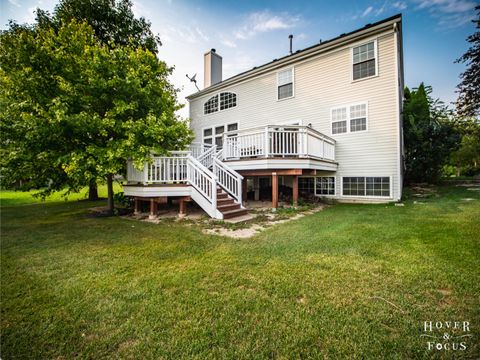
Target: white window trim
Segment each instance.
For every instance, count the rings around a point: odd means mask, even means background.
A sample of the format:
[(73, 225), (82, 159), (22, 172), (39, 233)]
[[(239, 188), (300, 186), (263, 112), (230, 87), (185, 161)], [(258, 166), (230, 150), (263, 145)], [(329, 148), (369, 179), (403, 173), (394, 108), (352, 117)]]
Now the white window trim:
[[(360, 102), (348, 104), (340, 106), (337, 106), (330, 109), (330, 136), (339, 136), (348, 134), (363, 133), (368, 132), (369, 128), (369, 106), (368, 102), (364, 101), (366, 102)], [(366, 107), (366, 129), (364, 130), (355, 131), (351, 132), (351, 126), (350, 122), (351, 118), (350, 109), (351, 106), (355, 106), (358, 105), (365, 105)], [(338, 121), (333, 121), (333, 111), (342, 108), (346, 108), (347, 118), (346, 117), (347, 125), (347, 132), (333, 134), (333, 129), (332, 127), (334, 122), (340, 122)]]
[[(215, 132), (215, 128), (222, 126), (224, 127), (224, 131), (221, 136), (224, 137), (224, 134), (228, 132), (228, 126), (233, 124), (237, 124), (237, 130), (233, 130), (235, 131), (239, 131), (240, 129), (240, 124), (239, 120), (234, 122), (224, 123), (215, 125), (211, 125), (204, 127), (201, 128), (201, 134), (202, 144), (205, 144), (204, 140), (207, 138), (208, 139), (212, 139), (212, 144), (210, 145), (216, 145), (215, 140), (216, 137), (220, 137), (220, 135), (216, 135)], [(213, 135), (204, 137), (204, 130), (206, 129), (210, 129), (212, 130), (212, 134)]]
[[(209, 96), (207, 100), (203, 101), (202, 106), (202, 112), (203, 116), (208, 116), (216, 114), (222, 112), (237, 108), (239, 104), (238, 99), (239, 98), (237, 93), (232, 91), (226, 90), (224, 90)], [(221, 110), (220, 107), (220, 93), (231, 93), (235, 94), (236, 98), (236, 105), (232, 107), (225, 109)], [(206, 114), (205, 113), (205, 108), (204, 110), (205, 103), (209, 101), (213, 96), (218, 96), (218, 109), (217, 111)]]
[[(292, 66), (283, 68), (277, 70), (275, 74), (276, 78), (276, 90), (275, 88), (276, 93), (275, 97), (277, 102), (287, 100), (295, 97), (295, 66)], [(278, 97), (278, 87), (279, 89), (278, 74), (281, 72), (283, 72), (290, 69), (291, 69), (292, 73), (292, 96), (280, 99)]]
[[(374, 78), (379, 76), (378, 59), (378, 40), (377, 38), (373, 38), (363, 42), (354, 44), (350, 46), (350, 71), (351, 83), (355, 83), (361, 81)], [(374, 42), (374, 46), (375, 66), (375, 75), (373, 75), (366, 77), (354, 80), (353, 77), (353, 64), (354, 66), (353, 57), (353, 49), (360, 46), (365, 45), (372, 42)]]
[[(347, 176), (341, 176), (340, 189), (340, 197), (351, 198), (373, 199), (393, 199), (393, 176), (389, 175), (349, 175)], [(346, 177), (361, 177), (365, 178), (370, 177), (388, 177), (389, 179), (389, 188), (390, 196), (382, 196), (374, 195), (376, 196), (358, 195), (344, 195), (343, 192), (343, 179)], [(366, 185), (366, 180), (365, 182), (365, 187)]]
[[(205, 144), (204, 140), (207, 138), (208, 139), (212, 139), (212, 146), (215, 145), (214, 142), (215, 135), (214, 134), (214, 130), (215, 126), (210, 125), (202, 128), (201, 129), (201, 139), (202, 139), (201, 143), (204, 144)], [(208, 136), (204, 136), (204, 130), (207, 129), (211, 129), (212, 131), (212, 135)]]

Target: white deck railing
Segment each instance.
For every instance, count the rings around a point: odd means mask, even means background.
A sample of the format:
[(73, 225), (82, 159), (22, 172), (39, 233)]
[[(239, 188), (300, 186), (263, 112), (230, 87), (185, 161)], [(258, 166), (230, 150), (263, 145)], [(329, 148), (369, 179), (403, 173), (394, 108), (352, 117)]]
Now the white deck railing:
[(281, 126), (277, 125), (273, 126), (268, 126), (228, 132), (224, 134), (223, 151), (223, 159), (228, 160), (251, 158), (288, 157), (301, 157), (331, 160), (335, 161), (335, 140), (307, 126), (293, 126), (295, 125)]

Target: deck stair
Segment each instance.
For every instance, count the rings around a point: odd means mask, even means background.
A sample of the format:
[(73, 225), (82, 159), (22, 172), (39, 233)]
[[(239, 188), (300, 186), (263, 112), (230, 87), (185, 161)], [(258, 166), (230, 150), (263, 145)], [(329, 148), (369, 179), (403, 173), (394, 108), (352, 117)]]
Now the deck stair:
[(187, 151), (181, 151), (171, 152), (170, 156), (153, 156), (151, 161), (144, 164), (143, 170), (138, 170), (130, 160), (127, 164), (127, 178), (129, 187), (124, 188), (125, 195), (135, 196), (136, 187), (149, 187), (148, 197), (158, 196), (156, 197), (168, 196), (167, 191), (172, 191), (172, 187), (188, 185), (189, 196), (213, 218), (220, 219), (230, 219), (245, 215), (247, 211), (242, 204), (242, 183), (243, 177), (237, 172), (220, 160), (221, 154), (215, 146), (196, 148)]

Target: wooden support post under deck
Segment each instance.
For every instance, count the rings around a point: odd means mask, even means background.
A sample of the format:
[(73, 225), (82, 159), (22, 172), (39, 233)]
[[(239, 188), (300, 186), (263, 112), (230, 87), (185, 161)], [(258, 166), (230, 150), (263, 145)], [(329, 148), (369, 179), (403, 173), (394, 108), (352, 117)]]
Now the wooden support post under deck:
[(293, 202), (293, 206), (297, 206), (298, 204), (298, 176), (296, 175), (293, 176), (292, 192)]
[(272, 175), (272, 209), (275, 210), (278, 208), (278, 177), (276, 172), (273, 172)]
[(140, 212), (140, 200), (136, 197), (135, 196), (134, 203), (134, 214), (139, 214)]
[(184, 197), (179, 200), (179, 217), (182, 218), (186, 216), (187, 214), (187, 201), (190, 201), (190, 197)]
[(259, 201), (260, 192), (260, 188), (259, 181), (260, 180), (258, 176), (255, 176), (254, 179), (254, 199), (255, 201)]
[(155, 218), (155, 217), (157, 213), (157, 203), (154, 198), (150, 199), (150, 213), (149, 218), (151, 219)]

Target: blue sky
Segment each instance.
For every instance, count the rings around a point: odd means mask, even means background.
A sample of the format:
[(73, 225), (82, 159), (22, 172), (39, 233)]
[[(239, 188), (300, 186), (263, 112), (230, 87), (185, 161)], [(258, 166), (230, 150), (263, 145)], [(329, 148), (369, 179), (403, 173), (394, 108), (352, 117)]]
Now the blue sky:
[[(459, 74), (465, 69), (462, 64), (454, 64), (454, 60), (464, 53), (468, 47), (466, 37), (474, 32), (474, 26), (471, 21), (475, 16), (474, 8), (478, 1), (470, 0), (412, 0), (318, 1), (243, 1), (133, 0), (136, 16), (144, 16), (152, 22), (153, 31), (159, 34), (163, 43), (159, 57), (175, 67), (171, 80), (181, 90), (179, 100), (185, 102), (184, 97), (196, 90), (184, 75), (198, 73), (199, 87), (203, 86), (203, 53), (213, 47), (223, 58), (223, 79), (288, 54), (288, 34), (294, 34), (294, 50), (302, 49), (323, 40), (329, 39), (398, 13), (403, 13), (405, 74), (406, 86), (415, 87), (422, 81), (433, 86), (435, 96), (448, 103), (456, 100), (455, 87), (459, 81)], [(4, 29), (9, 18), (21, 22), (32, 22), (34, 18), (33, 12), (36, 7), (51, 11), (57, 0), (0, 0), (0, 26)], [(188, 112), (185, 108), (180, 114), (187, 116)]]

